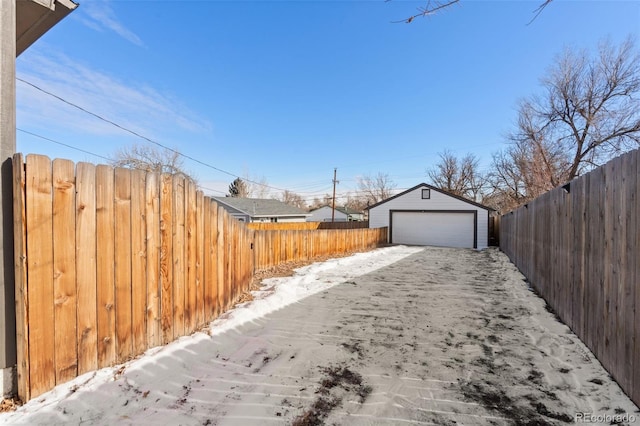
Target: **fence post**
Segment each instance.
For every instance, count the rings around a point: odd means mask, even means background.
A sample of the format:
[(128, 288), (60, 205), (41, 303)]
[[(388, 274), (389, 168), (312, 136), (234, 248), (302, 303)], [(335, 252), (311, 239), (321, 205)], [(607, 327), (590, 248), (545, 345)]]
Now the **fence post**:
[(2, 204), (0, 210), (0, 271), (0, 397), (15, 393), (16, 340), (15, 301), (15, 292), (13, 246), (13, 224), (12, 169), (11, 158), (15, 151), (16, 145), (16, 120), (15, 105), (16, 99), (15, 76), (16, 42), (16, 1), (0, 1), (0, 8), (0, 76), (0, 199)]

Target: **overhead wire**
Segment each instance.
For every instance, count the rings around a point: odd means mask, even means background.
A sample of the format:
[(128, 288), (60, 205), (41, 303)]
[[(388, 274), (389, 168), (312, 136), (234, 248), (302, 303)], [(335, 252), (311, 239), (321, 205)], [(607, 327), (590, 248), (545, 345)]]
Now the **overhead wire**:
[[(223, 169), (208, 163), (169, 147), (142, 134), (91, 111), (41, 87), (20, 77), (16, 77), (16, 80), (25, 84), (72, 107), (92, 116), (121, 130), (162, 148), (203, 166), (235, 178), (239, 178), (247, 182), (267, 188), (279, 191), (289, 191), (289, 190), (258, 182)], [(17, 129), (22, 132), (55, 143), (111, 162), (113, 159), (58, 141), (28, 131), (23, 129)], [(298, 185), (300, 189), (307, 187), (309, 191), (302, 191), (302, 194), (306, 194), (305, 200), (325, 196), (321, 195), (316, 196), (314, 195), (324, 191), (324, 189), (310, 190), (314, 187), (323, 186), (321, 182), (315, 183)], [(202, 187), (202, 189), (223, 193), (222, 191)], [(344, 195), (339, 198), (345, 198), (349, 195)], [(347, 179), (347, 181), (351, 181), (355, 179)], [(360, 191), (351, 191), (357, 193)]]
[[(48, 141), (71, 149), (103, 159), (113, 163), (114, 159), (93, 152), (62, 142), (46, 137), (30, 131), (19, 128), (16, 128), (16, 130), (34, 137)], [(205, 190), (212, 192), (216, 192), (224, 195), (227, 194), (223, 191), (218, 190), (211, 188), (209, 188), (199, 184), (197, 184), (200, 189)]]
[(137, 137), (149, 142), (178, 155), (206, 167), (236, 178), (240, 178), (247, 182), (265, 187), (270, 189), (274, 189), (280, 191), (285, 191), (285, 189), (275, 187), (241, 177), (239, 175), (220, 168), (178, 151), (126, 127), (106, 118), (87, 109), (63, 98), (62, 97), (44, 89), (35, 84), (16, 76), (16, 80), (28, 85), (37, 90), (81, 111), (118, 128)]
[(50, 138), (19, 128), (16, 128), (16, 130), (29, 135), (66, 147), (87, 154), (112, 162), (114, 159), (98, 154), (76, 147), (69, 144), (54, 140)]

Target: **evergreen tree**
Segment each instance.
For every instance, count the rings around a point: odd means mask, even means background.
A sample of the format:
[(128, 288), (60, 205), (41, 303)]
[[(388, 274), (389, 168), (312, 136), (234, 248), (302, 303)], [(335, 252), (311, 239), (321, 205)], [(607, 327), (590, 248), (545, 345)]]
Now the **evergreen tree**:
[(228, 197), (247, 198), (249, 194), (248, 187), (246, 183), (240, 178), (236, 178), (229, 186), (229, 194), (226, 196)]

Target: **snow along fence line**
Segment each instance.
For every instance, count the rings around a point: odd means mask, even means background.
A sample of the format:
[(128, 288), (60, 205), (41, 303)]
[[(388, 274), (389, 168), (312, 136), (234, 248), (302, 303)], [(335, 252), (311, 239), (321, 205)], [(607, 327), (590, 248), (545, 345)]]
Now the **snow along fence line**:
[(24, 402), (85, 372), (123, 362), (142, 353), (149, 348), (165, 344), (192, 333), (229, 309), (243, 292), (247, 291), (255, 271), (291, 261), (311, 260), (318, 257), (372, 249), (386, 242), (386, 228), (375, 229), (285, 231), (257, 231), (234, 219), (184, 177), (82, 163), (33, 155), (16, 154), (13, 159), (16, 280), (16, 315), (18, 395)]
[(512, 212), (502, 216), (500, 226), (500, 247), (528, 279), (552, 309), (592, 351), (602, 364), (636, 404), (640, 404), (640, 200), (638, 192), (640, 185), (640, 150), (636, 149), (617, 158), (561, 187), (547, 193)]

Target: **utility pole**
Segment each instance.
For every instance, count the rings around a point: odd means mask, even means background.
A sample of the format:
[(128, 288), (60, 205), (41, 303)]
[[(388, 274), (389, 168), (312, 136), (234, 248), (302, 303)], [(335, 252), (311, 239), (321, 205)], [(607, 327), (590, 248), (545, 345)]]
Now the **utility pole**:
[(336, 179), (337, 175), (337, 168), (334, 168), (333, 187), (332, 207), (332, 224), (335, 220), (335, 211), (336, 191), (336, 184), (340, 182)]

